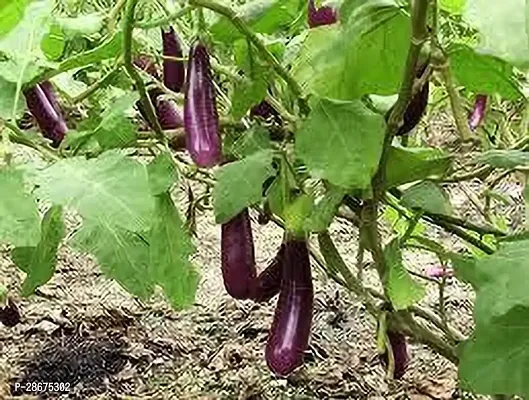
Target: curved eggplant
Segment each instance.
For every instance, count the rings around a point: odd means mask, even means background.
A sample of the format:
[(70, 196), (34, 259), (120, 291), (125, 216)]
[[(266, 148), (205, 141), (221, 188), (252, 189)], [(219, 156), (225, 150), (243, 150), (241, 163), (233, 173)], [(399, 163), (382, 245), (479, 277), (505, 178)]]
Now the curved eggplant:
[(326, 25), (330, 25), (336, 23), (338, 19), (337, 12), (333, 7), (327, 6), (323, 6), (317, 9), (315, 5), (314, 0), (308, 0), (308, 24), (310, 28)]
[(194, 162), (201, 167), (211, 167), (218, 164), (222, 158), (221, 139), (219, 133), (219, 126), (215, 95), (210, 67), (209, 56), (205, 46), (198, 40), (190, 50), (184, 105), (184, 122), (186, 133), (186, 146)]
[[(171, 60), (165, 59), (163, 63), (163, 74), (165, 86), (171, 90), (179, 93), (184, 84), (185, 78), (185, 68), (183, 60)], [(167, 57), (182, 58), (183, 54), (181, 43), (177, 35), (172, 26), (170, 26), (168, 31), (162, 30), (163, 51), (163, 55)]]
[(266, 268), (266, 269), (259, 274), (256, 280), (254, 293), (252, 299), (256, 302), (265, 302), (269, 300), (281, 291), (280, 290), (283, 270), (283, 266), (285, 259), (285, 245), (282, 244), (276, 255), (270, 264)]
[(67, 130), (66, 124), (60, 112), (57, 111), (49, 100), (40, 84), (24, 91), (24, 94), (29, 111), (35, 118), (44, 137), (52, 140), (52, 146), (57, 148), (65, 137)]
[[(394, 368), (393, 379), (401, 379), (404, 375), (410, 360), (407, 344), (406, 338), (403, 334), (396, 332), (392, 331), (388, 331), (387, 333), (392, 349), (394, 361)], [(387, 353), (383, 353), (382, 358), (383, 362), (387, 365), (388, 361), (387, 357)]]
[(287, 376), (303, 363), (303, 356), (308, 346), (313, 312), (313, 289), (308, 248), (305, 240), (291, 240), (285, 243), (285, 259), (279, 299), (276, 308), (273, 322), (268, 337), (265, 354), (267, 365), (276, 375)]
[(233, 298), (242, 299), (248, 299), (253, 296), (256, 277), (256, 273), (253, 238), (252, 233), (248, 210), (244, 210), (227, 223), (222, 224), (221, 233), (221, 263), (224, 285), (227, 291)]
[(472, 111), (469, 116), (469, 126), (472, 131), (474, 130), (481, 124), (485, 117), (487, 105), (487, 101), (488, 99), (486, 95), (476, 95), (475, 102)]

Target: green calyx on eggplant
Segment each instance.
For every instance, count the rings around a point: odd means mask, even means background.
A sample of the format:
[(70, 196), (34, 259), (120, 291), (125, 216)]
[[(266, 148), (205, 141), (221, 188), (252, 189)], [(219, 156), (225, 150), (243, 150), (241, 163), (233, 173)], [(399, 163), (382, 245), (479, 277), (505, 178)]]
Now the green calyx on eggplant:
[(186, 82), (184, 106), (184, 123), (186, 134), (186, 148), (196, 165), (206, 168), (214, 166), (220, 163), (222, 159), (222, 153), (221, 140), (219, 132), (219, 122), (216, 104), (215, 92), (208, 53), (206, 47), (201, 41), (197, 41), (190, 49)]
[(226, 290), (231, 297), (238, 299), (249, 299), (253, 297), (255, 291), (256, 271), (253, 239), (250, 218), (246, 208), (242, 212), (221, 226), (221, 266), (224, 284)]
[(266, 344), (265, 356), (268, 367), (278, 376), (288, 376), (303, 363), (304, 353), (308, 347), (313, 313), (313, 289), (308, 247), (306, 240), (289, 239), (285, 244), (285, 251), (281, 285), (281, 289), (273, 321)]

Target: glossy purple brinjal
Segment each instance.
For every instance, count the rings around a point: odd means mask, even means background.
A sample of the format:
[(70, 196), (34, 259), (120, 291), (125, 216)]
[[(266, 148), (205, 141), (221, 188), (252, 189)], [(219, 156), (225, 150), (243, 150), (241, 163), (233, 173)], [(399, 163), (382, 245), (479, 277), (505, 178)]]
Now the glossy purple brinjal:
[(475, 102), (472, 111), (469, 116), (469, 126), (472, 131), (476, 129), (483, 121), (485, 117), (487, 105), (487, 101), (488, 99), (486, 95), (476, 95)]
[(184, 104), (184, 122), (186, 133), (186, 147), (194, 162), (200, 167), (211, 167), (220, 163), (222, 159), (222, 151), (218, 117), (215, 94), (208, 53), (206, 47), (198, 40), (190, 49)]
[(308, 345), (311, 327), (313, 310), (313, 289), (308, 248), (306, 240), (290, 240), (285, 243), (285, 251), (281, 289), (272, 324), (267, 341), (265, 354), (267, 365), (277, 376), (288, 376), (303, 363), (303, 357)]
[(30, 112), (35, 119), (44, 137), (51, 139), (53, 147), (58, 148), (65, 136), (67, 131), (67, 127), (63, 117), (60, 112), (56, 110), (52, 103), (48, 98), (45, 91), (39, 83), (33, 87), (24, 91), (24, 95), (26, 99), (26, 103)]
[(165, 57), (177, 58), (181, 60), (168, 59), (164, 59), (163, 66), (163, 75), (164, 85), (169, 89), (175, 92), (180, 92), (185, 82), (185, 66), (183, 60), (182, 61), (183, 55), (182, 46), (180, 40), (172, 26), (171, 25), (167, 31), (162, 29), (163, 53)]
[(222, 224), (221, 231), (221, 265), (224, 284), (227, 291), (233, 298), (242, 299), (248, 299), (253, 296), (256, 277), (256, 273), (253, 238), (252, 233), (248, 210), (244, 209), (243, 211), (226, 223)]
[(336, 23), (338, 19), (337, 11), (333, 7), (329, 6), (323, 6), (317, 9), (315, 5), (314, 0), (308, 0), (308, 24), (310, 28), (326, 25), (330, 25)]

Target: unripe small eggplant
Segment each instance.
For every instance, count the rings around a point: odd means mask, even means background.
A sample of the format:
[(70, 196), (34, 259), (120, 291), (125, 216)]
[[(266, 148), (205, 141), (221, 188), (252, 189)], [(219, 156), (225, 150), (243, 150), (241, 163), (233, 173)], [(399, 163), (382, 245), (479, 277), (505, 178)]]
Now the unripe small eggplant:
[[(185, 68), (183, 60), (174, 60), (164, 59), (163, 66), (163, 71), (164, 85), (171, 90), (179, 93), (185, 83)], [(163, 54), (166, 57), (178, 58), (183, 59), (183, 53), (180, 40), (172, 26), (166, 31), (162, 29)]]
[(250, 299), (255, 292), (254, 288), (256, 277), (256, 273), (253, 238), (252, 233), (248, 210), (244, 209), (242, 212), (226, 223), (222, 224), (221, 231), (221, 263), (224, 285), (227, 291), (233, 298), (240, 299)]
[[(393, 356), (394, 360), (394, 368), (393, 379), (401, 379), (405, 373), (410, 360), (408, 350), (406, 338), (403, 334), (397, 332), (389, 331), (387, 333), (392, 349)], [(386, 352), (382, 356), (382, 360), (387, 366), (388, 362), (388, 357)]]
[(222, 157), (221, 140), (219, 132), (219, 125), (213, 81), (207, 48), (198, 40), (191, 48), (189, 57), (184, 106), (184, 122), (186, 133), (186, 147), (194, 162), (201, 167), (211, 167), (220, 163)]
[(24, 91), (24, 94), (29, 111), (34, 117), (44, 137), (52, 140), (52, 146), (57, 148), (65, 137), (67, 130), (66, 124), (60, 112), (55, 109), (40, 84), (38, 84), (33, 87)]
[(265, 354), (267, 365), (277, 376), (288, 376), (299, 366), (303, 363), (303, 356), (308, 346), (313, 312), (313, 289), (308, 248), (305, 240), (290, 240), (285, 243), (285, 259), (282, 276), (281, 289), (272, 325), (268, 337)]
[(283, 269), (283, 265), (285, 260), (285, 245), (282, 244), (276, 255), (270, 264), (266, 268), (266, 269), (259, 274), (256, 280), (255, 289), (252, 299), (257, 302), (266, 302), (280, 292)]
[(476, 96), (474, 105), (472, 111), (469, 116), (469, 126), (472, 131), (476, 129), (483, 121), (485, 117), (487, 105), (487, 101), (488, 99), (486, 95), (480, 95), (482, 94)]
[(329, 6), (323, 6), (317, 9), (315, 5), (314, 0), (308, 0), (308, 24), (310, 28), (326, 25), (330, 25), (336, 23), (338, 19), (337, 11), (333, 7)]

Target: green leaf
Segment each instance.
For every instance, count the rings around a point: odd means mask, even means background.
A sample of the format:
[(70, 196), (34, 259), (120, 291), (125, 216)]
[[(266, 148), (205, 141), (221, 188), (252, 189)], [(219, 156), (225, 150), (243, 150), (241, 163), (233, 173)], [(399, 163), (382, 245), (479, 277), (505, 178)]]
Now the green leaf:
[(0, 210), (0, 242), (11, 244), (15, 246), (36, 246), (39, 242), (41, 233), (40, 226), (40, 220), (35, 199), (25, 190), (22, 172), (9, 168), (0, 168)]
[(147, 166), (150, 190), (152, 195), (159, 195), (167, 191), (169, 191), (172, 186), (178, 179), (178, 171), (171, 157), (168, 153), (161, 153)]
[(496, 4), (492, 8), (489, 0), (467, 0), (468, 5), (465, 10), (464, 14), (464, 18), (479, 31), (480, 43), (479, 47), (477, 51), (483, 54), (487, 54), (498, 57), (518, 67), (523, 68), (529, 66), (529, 40), (527, 28), (527, 17), (528, 13), (527, 6), (523, 0), (506, 0)]
[(11, 255), (14, 263), (27, 274), (27, 276), (22, 286), (22, 296), (28, 296), (34, 293), (35, 289), (47, 283), (53, 276), (57, 261), (57, 253), (60, 242), (64, 236), (65, 232), (65, 227), (62, 217), (62, 207), (53, 205), (43, 217), (41, 228), (42, 235), (40, 241), (36, 247), (17, 247), (13, 249)]
[(56, 22), (69, 37), (73, 37), (78, 35), (89, 36), (96, 34), (104, 27), (105, 15), (102, 13), (95, 12), (97, 13), (85, 14), (79, 15), (75, 17), (57, 17)]
[(149, 182), (145, 165), (114, 151), (104, 153), (97, 158), (88, 160), (82, 157), (78, 157), (61, 160), (43, 170), (38, 179), (40, 186), (37, 192), (39, 196), (56, 204), (73, 207), (85, 218), (100, 222), (105, 225), (118, 226), (133, 231), (142, 231), (149, 226), (154, 204), (149, 189)]
[(232, 100), (232, 108), (231, 113), (234, 120), (240, 120), (248, 111), (251, 107), (259, 103), (266, 95), (268, 87), (268, 76), (265, 74), (259, 74), (256, 78), (251, 80), (247, 78), (235, 84), (234, 92)]
[(227, 152), (237, 158), (243, 158), (262, 150), (267, 150), (271, 149), (270, 135), (267, 129), (262, 126), (256, 126), (241, 134), (237, 134), (235, 141), (227, 146)]
[(112, 105), (103, 113), (101, 122), (94, 132), (96, 138), (103, 149), (120, 148), (128, 146), (134, 143), (136, 139), (136, 128), (128, 114), (133, 108), (136, 103), (139, 99), (139, 94), (136, 92), (129, 92), (114, 101)]
[(340, 205), (345, 194), (344, 190), (335, 186), (331, 186), (322, 197), (316, 200), (312, 209), (312, 211), (306, 222), (307, 227), (307, 231), (314, 232), (320, 232), (326, 230), (331, 223), (339, 206)]
[(491, 395), (502, 394), (529, 397), (529, 381), (527, 377), (529, 373), (529, 307), (515, 307), (505, 314), (494, 318), (488, 324), (478, 324), (471, 339), (464, 343), (461, 350), (459, 368), (459, 379), (463, 388), (477, 393)]
[(191, 305), (194, 301), (198, 280), (197, 272), (189, 260), (190, 255), (194, 252), (194, 248), (180, 216), (168, 192), (156, 196), (155, 215), (153, 219), (153, 224), (149, 235), (150, 249), (150, 263), (153, 280), (162, 286), (167, 297), (175, 309), (179, 309)]
[(310, 115), (296, 134), (296, 151), (300, 158), (304, 160), (314, 177), (325, 179), (338, 187), (363, 189), (369, 187), (372, 177), (376, 171), (382, 148), (385, 129), (384, 118), (365, 107), (361, 101), (354, 101), (348, 102), (322, 98), (317, 101)]
[(279, 172), (271, 184), (266, 193), (266, 197), (268, 201), (269, 206), (272, 213), (277, 215), (282, 218), (284, 218), (284, 212), (286, 208), (293, 200), (293, 191), (297, 186), (296, 178), (287, 164), (284, 158), (281, 158), (279, 169)]
[(409, 17), (394, 0), (350, 1), (348, 10), (349, 18), (341, 25), (335, 25), (310, 30), (293, 65), (293, 74), (306, 90), (322, 97), (330, 97), (347, 100), (359, 98), (366, 94), (389, 95), (397, 93), (402, 79), (410, 37), (410, 24)]
[(388, 162), (386, 170), (386, 180), (388, 188), (399, 186), (404, 184), (435, 177), (441, 177), (445, 175), (452, 163), (453, 158), (440, 149), (428, 148), (414, 148), (392, 147), (388, 157)]
[(43, 52), (46, 57), (51, 60), (55, 61), (61, 58), (65, 48), (66, 44), (65, 38), (60, 26), (56, 24), (52, 24), (49, 31), (43, 38), (40, 45)]
[(142, 299), (146, 300), (153, 294), (154, 284), (150, 272), (150, 254), (148, 242), (139, 234), (108, 224), (103, 220), (86, 220), (71, 240), (72, 247), (78, 251), (94, 254), (103, 272), (109, 277), (115, 280), (128, 291)]
[(0, 0), (0, 38), (16, 27), (18, 23), (22, 20), (25, 10), (27, 6), (30, 2), (30, 0)]
[(423, 181), (405, 190), (401, 199), (401, 202), (406, 208), (417, 209), (436, 214), (451, 215), (452, 213), (452, 207), (448, 197), (444, 190), (441, 187), (430, 181)]
[(384, 255), (388, 269), (387, 278), (385, 284), (392, 304), (396, 310), (400, 310), (405, 309), (422, 299), (425, 294), (425, 287), (414, 280), (404, 266), (398, 240), (393, 240), (384, 248)]
[[(275, 33), (279, 30), (288, 28), (301, 11), (301, 7), (305, 4), (298, 0), (255, 0), (243, 4), (234, 10), (238, 17), (248, 24), (254, 32), (267, 34), (271, 34)], [(242, 37), (242, 35), (229, 20), (224, 17), (219, 17), (217, 21), (210, 27), (209, 31), (217, 42), (231, 43), (237, 39)]]
[(474, 314), (476, 323), (487, 323), (493, 318), (506, 314), (513, 308), (517, 306), (529, 307), (529, 292), (526, 285), (529, 280), (529, 239), (512, 242), (506, 242), (502, 244), (497, 252), (492, 255), (483, 257), (477, 260), (459, 257), (452, 257), (453, 264), (456, 272), (466, 280), (471, 283), (476, 291), (476, 296)]
[(459, 84), (464, 86), (468, 90), (476, 93), (492, 95), (498, 94), (510, 100), (516, 100), (522, 96), (522, 90), (514, 74), (512, 66), (502, 60), (489, 55), (479, 53), (467, 45), (461, 44), (454, 44), (448, 48), (451, 69)]
[(262, 196), (262, 186), (265, 180), (273, 174), (272, 161), (272, 155), (271, 151), (264, 150), (256, 153), (241, 160), (227, 164), (218, 169), (216, 173), (216, 184), (213, 191), (215, 217), (217, 223), (224, 223), (230, 220), (248, 206), (258, 202)]
[(521, 150), (489, 150), (479, 155), (476, 159), (477, 162), (491, 166), (497, 168), (511, 169), (520, 166), (524, 166), (529, 164), (529, 153)]
[(450, 13), (459, 15), (463, 13), (467, 0), (439, 0), (439, 8)]
[[(11, 120), (13, 113), (15, 98), (17, 90), (16, 83), (9, 82), (0, 77), (0, 117), (7, 120)], [(24, 108), (23, 96), (19, 96), (17, 106), (17, 117)]]

